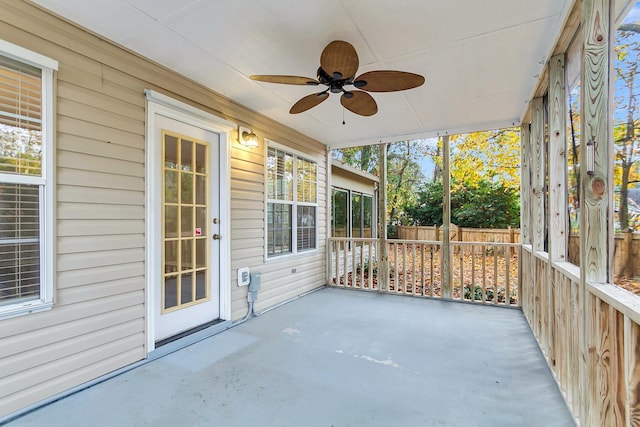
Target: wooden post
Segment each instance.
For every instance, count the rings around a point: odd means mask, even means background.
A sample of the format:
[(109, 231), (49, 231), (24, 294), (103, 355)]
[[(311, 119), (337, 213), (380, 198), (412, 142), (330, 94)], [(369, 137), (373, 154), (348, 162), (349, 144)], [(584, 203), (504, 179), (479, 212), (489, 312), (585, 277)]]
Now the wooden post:
[(521, 234), (522, 244), (531, 244), (529, 229), (530, 231), (530, 209), (531, 197), (530, 186), (531, 182), (529, 149), (530, 145), (530, 127), (529, 123), (522, 123), (520, 130), (521, 132)]
[(449, 135), (442, 136), (443, 150), (443, 214), (442, 237), (441, 267), (442, 293), (442, 297), (448, 299), (452, 299), (452, 257), (450, 241), (451, 210), (450, 179), (450, 146)]
[(382, 143), (379, 146), (379, 178), (378, 201), (378, 233), (380, 245), (380, 249), (378, 271), (378, 289), (381, 291), (388, 291), (388, 281), (389, 277), (388, 272), (388, 257), (387, 234), (387, 214), (386, 210), (387, 206), (387, 145)]
[(565, 72), (565, 58), (563, 54), (552, 57), (549, 66), (549, 103), (548, 107), (549, 127), (549, 199), (550, 219), (548, 240), (549, 244), (548, 252), (551, 261), (566, 261), (567, 251), (567, 215), (566, 154), (567, 144)]
[[(331, 227), (332, 195), (332, 182), (331, 178), (332, 174), (332, 162), (331, 149), (326, 146), (325, 160), (326, 158), (326, 192), (325, 190), (326, 198), (326, 212), (328, 212), (329, 220), (326, 221), (325, 237), (327, 235), (326, 251), (325, 249), (326, 257), (325, 285), (329, 287), (332, 283), (332, 268), (331, 245), (328, 241), (328, 237), (333, 237)], [(336, 268), (338, 267), (336, 263)]]
[(533, 251), (544, 251), (545, 225), (545, 213), (544, 209), (545, 191), (545, 140), (544, 107), (542, 98), (535, 98), (532, 102), (531, 146), (531, 153), (532, 155), (530, 169), (532, 173), (532, 179), (531, 192), (532, 200), (530, 224), (531, 241)]
[[(612, 373), (608, 372), (601, 361), (610, 355), (598, 354), (598, 334), (592, 322), (587, 320), (596, 315), (594, 305), (585, 302), (594, 299), (586, 290), (586, 283), (605, 283), (611, 280), (609, 249), (612, 244), (613, 232), (609, 209), (612, 199), (610, 178), (613, 160), (613, 152), (611, 120), (611, 92), (613, 85), (609, 77), (613, 75), (611, 61), (613, 50), (613, 0), (582, 0), (582, 28), (584, 40), (581, 74), (581, 128), (580, 177), (581, 181), (580, 208), (580, 265), (581, 269), (580, 298), (583, 310), (583, 329), (581, 337), (581, 350), (582, 354), (581, 375), (584, 394), (581, 415), (581, 425), (607, 425), (603, 421), (605, 414), (598, 411), (598, 403), (588, 399), (603, 390), (618, 386), (609, 383)], [(593, 142), (593, 165), (588, 164), (588, 142)], [(589, 375), (590, 369), (595, 367), (596, 376)]]

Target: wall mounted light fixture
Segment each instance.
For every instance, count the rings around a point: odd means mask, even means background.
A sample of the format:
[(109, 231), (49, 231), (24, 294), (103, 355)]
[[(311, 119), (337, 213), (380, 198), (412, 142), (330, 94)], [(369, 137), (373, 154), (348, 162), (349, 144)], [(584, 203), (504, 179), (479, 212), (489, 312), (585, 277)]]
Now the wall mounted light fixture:
[(238, 132), (238, 137), (239, 143), (249, 148), (254, 148), (259, 146), (257, 135), (252, 131), (244, 127), (240, 126)]

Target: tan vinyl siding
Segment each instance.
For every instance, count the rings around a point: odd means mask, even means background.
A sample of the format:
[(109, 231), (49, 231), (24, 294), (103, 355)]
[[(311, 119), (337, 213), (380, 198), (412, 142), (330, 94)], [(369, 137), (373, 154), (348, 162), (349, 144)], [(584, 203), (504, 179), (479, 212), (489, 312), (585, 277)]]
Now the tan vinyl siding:
[(0, 0), (0, 38), (59, 61), (59, 69), (55, 76), (56, 107), (55, 250), (56, 254), (54, 308), (49, 311), (0, 321), (0, 417), (141, 359), (145, 357), (145, 119), (145, 89), (155, 90), (237, 124), (249, 126), (259, 135), (306, 154), (318, 163), (319, 198), (318, 203), (318, 249), (310, 254), (265, 263), (264, 233), (265, 221), (264, 198), (265, 163), (263, 146), (252, 151), (233, 142), (230, 157), (231, 248), (231, 283), (220, 284), (231, 288), (232, 318), (237, 319), (247, 314), (246, 289), (237, 287), (236, 270), (244, 265), (262, 273), (262, 288), (256, 308), (262, 310), (324, 284), (325, 206), (327, 193), (325, 188), (326, 158), (323, 145), (258, 113), (251, 111), (180, 76), (51, 15), (28, 2), (9, 0)]

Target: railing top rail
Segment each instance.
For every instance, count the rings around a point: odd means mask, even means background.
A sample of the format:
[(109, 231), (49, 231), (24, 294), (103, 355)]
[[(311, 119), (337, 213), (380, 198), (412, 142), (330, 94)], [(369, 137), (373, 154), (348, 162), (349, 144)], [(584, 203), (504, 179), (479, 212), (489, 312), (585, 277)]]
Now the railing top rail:
[(453, 245), (466, 246), (492, 246), (515, 247), (520, 247), (523, 245), (519, 243), (496, 242), (469, 242), (451, 241), (452, 246)]
[(343, 242), (376, 242), (380, 240), (377, 238), (362, 238), (340, 237), (331, 237), (327, 239), (329, 240), (327, 241)]
[(399, 243), (414, 244), (433, 245), (442, 245), (442, 241), (423, 240), (401, 239), (387, 239), (387, 243)]

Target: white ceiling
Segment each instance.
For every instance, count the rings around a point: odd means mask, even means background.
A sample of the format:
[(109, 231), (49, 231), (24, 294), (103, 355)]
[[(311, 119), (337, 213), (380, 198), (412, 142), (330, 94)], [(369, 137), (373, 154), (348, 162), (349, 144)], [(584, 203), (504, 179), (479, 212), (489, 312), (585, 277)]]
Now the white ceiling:
[[(541, 71), (571, 6), (572, 0), (305, 0), (34, 0), (38, 4), (84, 27), (184, 75), (241, 104), (302, 132), (333, 148), (433, 136), (439, 133), (457, 133), (503, 127), (518, 124)], [(289, 107), (301, 97), (320, 90), (316, 87), (279, 85), (252, 81), (248, 76), (254, 74), (282, 74), (315, 77), (321, 52), (329, 42), (336, 39), (348, 41), (355, 47), (360, 59), (360, 72), (382, 69), (393, 69), (417, 73), (426, 76), (426, 85), (408, 91), (391, 93), (373, 93), (380, 111), (372, 117), (360, 117), (342, 109), (337, 93), (320, 105), (302, 114), (289, 115)]]

